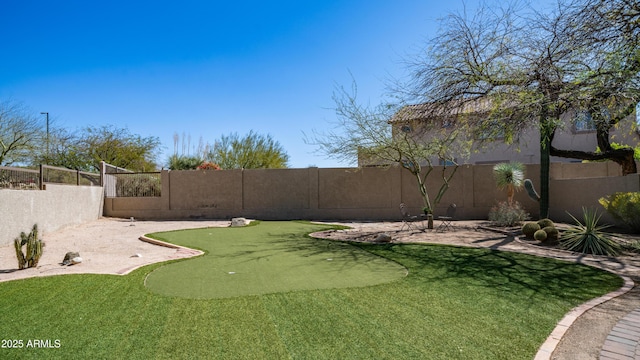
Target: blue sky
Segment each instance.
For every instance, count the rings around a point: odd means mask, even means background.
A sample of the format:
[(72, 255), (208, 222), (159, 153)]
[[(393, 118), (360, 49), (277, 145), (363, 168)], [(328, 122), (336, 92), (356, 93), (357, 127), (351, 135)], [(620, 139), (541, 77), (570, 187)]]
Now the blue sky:
[(128, 128), (132, 133), (160, 138), (165, 149), (160, 161), (173, 154), (173, 133), (190, 135), (192, 146), (201, 138), (209, 143), (232, 132), (243, 135), (251, 131), (270, 135), (281, 144), (289, 155), (291, 167), (331, 167), (350, 166), (313, 153), (315, 148), (303, 142), (303, 133), (334, 127), (332, 93), (336, 85), (351, 85), (351, 75), (358, 84), (360, 100), (376, 103), (385, 92), (385, 78), (402, 76), (406, 70), (403, 60), (436, 34), (438, 19), (463, 8), (463, 1), (401, 0), (223, 1), (135, 1), (69, 1), (3, 0), (0, 6), (0, 33), (2, 40), (0, 62), (0, 101), (9, 99), (23, 103), (36, 113), (48, 112), (57, 126), (73, 130), (89, 126), (113, 125)]

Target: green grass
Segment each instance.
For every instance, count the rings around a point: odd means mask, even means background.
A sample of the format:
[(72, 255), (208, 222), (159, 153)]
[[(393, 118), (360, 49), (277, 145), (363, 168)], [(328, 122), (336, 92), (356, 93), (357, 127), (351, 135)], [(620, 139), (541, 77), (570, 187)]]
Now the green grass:
[[(90, 275), (70, 275), (14, 281), (0, 284), (0, 334), (3, 339), (60, 339), (59, 349), (0, 349), (1, 359), (66, 359), (70, 358), (139, 359), (213, 358), (226, 359), (333, 359), (337, 358), (360, 359), (531, 359), (557, 322), (569, 310), (578, 304), (619, 287), (622, 280), (611, 274), (584, 266), (519, 254), (444, 246), (418, 245), (353, 245), (359, 249), (402, 265), (410, 271), (407, 277), (373, 286), (295, 291), (212, 299), (191, 299), (156, 294), (144, 286), (146, 276), (166, 265), (154, 264), (137, 270), (126, 276)], [(308, 241), (303, 234), (322, 228), (308, 224), (301, 227), (291, 240)], [(327, 246), (325, 241), (318, 241), (318, 247)], [(193, 259), (171, 264), (188, 264)], [(347, 253), (355, 250), (345, 247)]]
[(345, 243), (312, 239), (301, 235), (309, 231), (311, 224), (296, 222), (266, 222), (254, 227), (205, 229), (149, 235), (161, 240), (206, 251), (206, 255), (193, 260), (169, 264), (154, 271), (147, 278), (146, 285), (153, 292), (164, 295), (198, 299), (231, 297), (295, 291), (369, 286), (397, 280), (406, 275), (406, 268), (396, 263)]

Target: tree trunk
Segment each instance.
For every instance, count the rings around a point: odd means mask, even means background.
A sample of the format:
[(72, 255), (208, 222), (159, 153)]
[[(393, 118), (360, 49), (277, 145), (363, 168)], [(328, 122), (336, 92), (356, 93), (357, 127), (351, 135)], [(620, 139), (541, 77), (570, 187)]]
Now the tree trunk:
[(548, 120), (548, 108), (545, 107), (541, 113), (539, 118), (540, 128), (540, 196), (539, 205), (540, 213), (539, 215), (541, 219), (549, 217), (549, 205), (550, 175), (550, 158), (551, 146), (555, 133), (555, 127), (552, 120)]
[(513, 185), (508, 185), (507, 188), (507, 197), (508, 203), (509, 205), (513, 205), (513, 202), (515, 193), (515, 189)]
[(540, 211), (540, 217), (541, 219), (549, 217), (549, 193), (550, 183), (549, 179), (550, 175), (549, 173), (550, 167), (550, 145), (551, 141), (548, 137), (541, 133), (540, 150), (541, 157), (540, 170), (540, 186), (541, 184), (539, 205)]

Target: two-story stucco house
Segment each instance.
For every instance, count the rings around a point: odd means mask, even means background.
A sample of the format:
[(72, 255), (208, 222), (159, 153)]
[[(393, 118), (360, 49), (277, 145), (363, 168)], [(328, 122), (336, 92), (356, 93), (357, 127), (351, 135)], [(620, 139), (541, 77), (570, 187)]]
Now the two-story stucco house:
[[(459, 164), (490, 164), (503, 162), (540, 163), (540, 133), (538, 127), (532, 126), (522, 131), (516, 143), (508, 144), (499, 138), (490, 142), (484, 142), (479, 139), (477, 134), (469, 134), (470, 139), (474, 141), (474, 145), (469, 157), (458, 159)], [(584, 111), (567, 112), (563, 117), (563, 125), (559, 127), (555, 134), (552, 145), (558, 149), (568, 150), (595, 151), (597, 147), (595, 125), (589, 113)], [(394, 133), (400, 132), (421, 134), (417, 136), (429, 136), (427, 132), (419, 130), (427, 124), (432, 127), (435, 122), (439, 122), (438, 126), (444, 127), (455, 126), (455, 121), (445, 120), (431, 115), (428, 104), (419, 104), (402, 107), (389, 122)], [(640, 146), (640, 118), (634, 113), (618, 124), (610, 133), (611, 142), (636, 147)], [(579, 162), (583, 160), (557, 157), (552, 157), (551, 162)]]

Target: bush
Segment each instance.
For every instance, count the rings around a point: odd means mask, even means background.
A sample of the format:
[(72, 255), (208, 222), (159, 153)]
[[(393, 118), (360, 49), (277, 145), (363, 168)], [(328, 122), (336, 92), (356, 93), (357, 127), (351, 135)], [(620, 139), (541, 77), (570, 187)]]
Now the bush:
[(537, 230), (534, 234), (534, 239), (542, 242), (546, 240), (547, 238), (547, 234), (544, 230), (540, 229), (542, 230)]
[(211, 162), (207, 162), (205, 161), (196, 168), (198, 170), (221, 170), (221, 167), (217, 164)]
[(599, 199), (600, 204), (606, 209), (606, 211), (616, 219), (620, 221), (626, 226), (636, 233), (640, 233), (640, 192), (630, 192), (624, 193), (618, 192), (604, 198)]
[(499, 226), (514, 226), (520, 224), (527, 219), (529, 214), (524, 210), (518, 202), (513, 202), (513, 204), (509, 204), (506, 202), (500, 202), (490, 210), (488, 218), (494, 225)]
[(193, 170), (198, 169), (196, 168), (204, 162), (200, 157), (195, 156), (191, 156), (179, 155), (174, 154), (169, 158), (168, 162), (168, 166), (170, 170)]
[(564, 231), (560, 239), (561, 246), (569, 250), (597, 255), (616, 256), (622, 247), (617, 243), (607, 234), (601, 231), (609, 226), (599, 226), (598, 223), (601, 216), (594, 210), (589, 210), (583, 207), (583, 212), (584, 224), (569, 214), (577, 224)]
[(534, 233), (539, 230), (540, 230), (540, 226), (535, 222), (528, 222), (523, 225), (522, 230), (523, 234), (527, 237), (529, 238), (533, 238)]

